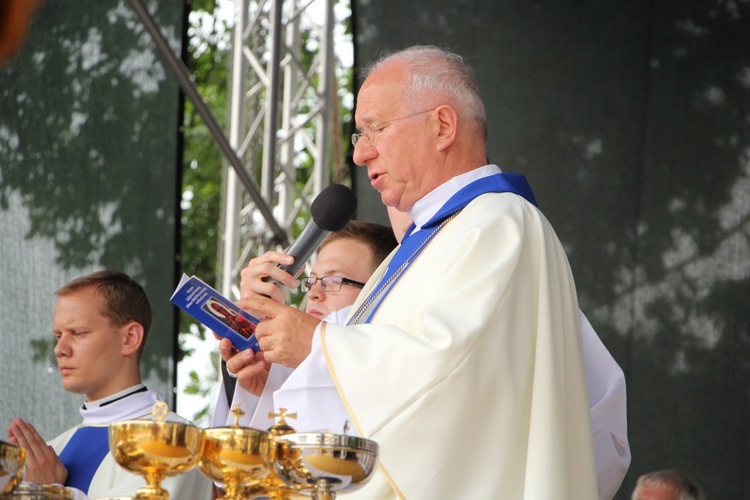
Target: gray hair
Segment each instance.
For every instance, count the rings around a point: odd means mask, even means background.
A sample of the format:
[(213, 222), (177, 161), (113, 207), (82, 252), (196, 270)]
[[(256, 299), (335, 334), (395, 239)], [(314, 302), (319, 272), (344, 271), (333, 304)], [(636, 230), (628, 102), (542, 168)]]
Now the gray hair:
[(421, 46), (417, 45), (385, 55), (365, 68), (362, 75), (365, 78), (384, 65), (394, 62), (402, 62), (407, 64), (410, 77), (404, 94), (408, 102), (416, 102), (423, 101), (425, 91), (441, 95), (448, 98), (455, 107), (458, 114), (465, 119), (476, 122), (479, 126), (485, 139), (487, 135), (487, 123), (485, 109), (474, 73), (461, 56), (434, 46)]
[(671, 469), (666, 469), (643, 474), (638, 478), (636, 487), (632, 495), (632, 500), (638, 500), (640, 487), (646, 485), (672, 490), (679, 493), (678, 500), (705, 500), (705, 494), (701, 485), (691, 477), (682, 471)]

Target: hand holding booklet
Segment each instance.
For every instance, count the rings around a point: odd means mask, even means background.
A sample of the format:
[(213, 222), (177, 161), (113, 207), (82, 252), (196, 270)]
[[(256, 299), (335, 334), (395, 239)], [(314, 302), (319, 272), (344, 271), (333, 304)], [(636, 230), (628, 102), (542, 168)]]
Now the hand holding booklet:
[(260, 320), (238, 306), (214, 289), (195, 276), (189, 277), (184, 273), (170, 301), (222, 338), (228, 338), (237, 350), (241, 351), (249, 348), (256, 352), (261, 350), (254, 333), (256, 326)]

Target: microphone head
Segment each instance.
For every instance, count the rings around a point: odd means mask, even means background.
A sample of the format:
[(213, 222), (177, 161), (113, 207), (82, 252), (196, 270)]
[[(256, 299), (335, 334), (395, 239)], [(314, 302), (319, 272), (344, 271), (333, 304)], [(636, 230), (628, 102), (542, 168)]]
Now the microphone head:
[(357, 198), (353, 191), (348, 187), (341, 184), (331, 184), (322, 190), (314, 200), (311, 205), (311, 216), (313, 221), (321, 228), (328, 231), (340, 231), (351, 219), (354, 215), (357, 205)]

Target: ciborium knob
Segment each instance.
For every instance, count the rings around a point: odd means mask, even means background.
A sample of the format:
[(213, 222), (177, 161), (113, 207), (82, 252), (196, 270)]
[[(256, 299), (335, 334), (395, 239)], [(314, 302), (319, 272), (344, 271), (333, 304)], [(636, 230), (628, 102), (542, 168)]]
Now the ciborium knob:
[[(284, 482), (279, 478), (275, 472), (275, 467), (272, 467), (268, 475), (260, 482), (243, 489), (242, 493), (243, 497), (249, 499), (262, 498), (270, 500), (284, 500), (304, 498), (304, 496), (297, 494), (297, 490)], [(276, 419), (276, 423), (267, 430), (274, 440), (273, 447), (275, 451), (274, 458), (278, 456), (280, 443), (278, 442), (278, 438), (284, 435), (291, 434), (295, 432), (294, 428), (287, 423), (286, 419), (297, 419), (297, 413), (290, 413), (284, 408), (280, 408), (279, 413), (269, 412), (267, 418)]]

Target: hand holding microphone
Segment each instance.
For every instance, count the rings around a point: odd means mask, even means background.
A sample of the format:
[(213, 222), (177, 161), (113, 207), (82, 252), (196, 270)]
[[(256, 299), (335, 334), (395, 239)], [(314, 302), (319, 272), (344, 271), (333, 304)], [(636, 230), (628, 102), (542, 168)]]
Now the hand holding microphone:
[(300, 273), (305, 263), (330, 232), (342, 230), (354, 214), (357, 204), (356, 196), (349, 188), (340, 184), (333, 184), (324, 189), (313, 201), (311, 207), (311, 220), (300, 235), (285, 253), (270, 251), (251, 260), (241, 272), (240, 296), (244, 299), (261, 296), (269, 297), (280, 303), (284, 303), (284, 293), (278, 288), (282, 285), (293, 287), (297, 285), (294, 279)]

